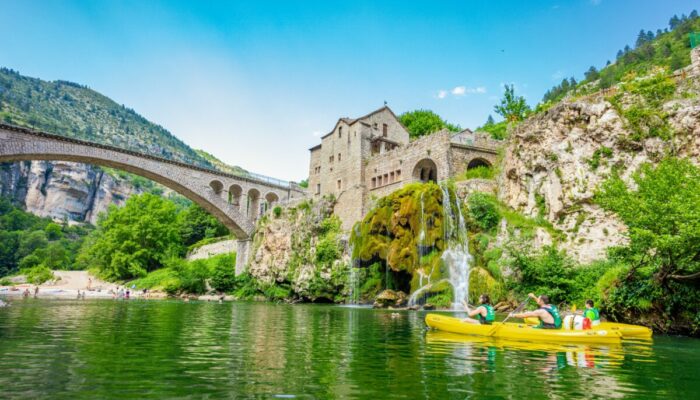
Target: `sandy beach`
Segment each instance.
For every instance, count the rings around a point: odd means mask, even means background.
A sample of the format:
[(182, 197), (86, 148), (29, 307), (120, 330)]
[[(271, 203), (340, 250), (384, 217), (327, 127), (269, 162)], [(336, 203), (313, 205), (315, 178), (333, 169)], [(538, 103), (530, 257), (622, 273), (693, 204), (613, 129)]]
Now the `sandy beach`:
[[(85, 294), (85, 298), (113, 298), (120, 288), (125, 289), (124, 287), (116, 284), (103, 281), (85, 271), (59, 271), (57, 270), (53, 272), (56, 279), (39, 285), (39, 290), (36, 297), (45, 298), (77, 298), (79, 292)], [(12, 286), (0, 286), (0, 295), (7, 296), (21, 296), (27, 288), (33, 298), (36, 285), (23, 283)], [(142, 291), (135, 292), (133, 288), (130, 297), (135, 298), (139, 298), (143, 297)]]

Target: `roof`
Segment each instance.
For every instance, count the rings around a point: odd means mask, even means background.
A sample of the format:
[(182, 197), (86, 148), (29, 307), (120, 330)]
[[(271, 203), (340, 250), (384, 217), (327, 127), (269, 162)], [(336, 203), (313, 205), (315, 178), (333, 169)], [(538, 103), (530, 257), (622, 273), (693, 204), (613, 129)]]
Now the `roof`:
[(340, 118), (332, 130), (320, 139), (324, 139), (332, 134), (336, 129), (341, 122), (343, 122), (350, 126), (354, 125), (354, 124), (382, 111), (388, 110), (393, 117), (400, 123), (397, 116), (394, 113), (386, 104), (384, 106), (358, 118), (353, 119), (345, 117), (346, 118)]
[(372, 142), (381, 141), (392, 144), (397, 145), (397, 146), (401, 144), (400, 143), (389, 139), (385, 137), (381, 136), (375, 136), (370, 139), (371, 141)]
[(311, 151), (317, 150), (321, 148), (321, 144), (319, 144), (310, 148), (308, 149)]

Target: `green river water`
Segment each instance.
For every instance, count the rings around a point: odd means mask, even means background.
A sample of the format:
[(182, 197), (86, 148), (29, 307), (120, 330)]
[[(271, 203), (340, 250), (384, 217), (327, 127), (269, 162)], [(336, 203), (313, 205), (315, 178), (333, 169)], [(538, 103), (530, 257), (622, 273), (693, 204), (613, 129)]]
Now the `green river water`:
[(72, 398), (304, 398), (322, 399), (345, 398), (383, 399), (546, 398), (700, 398), (700, 339), (657, 336), (652, 343), (629, 343), (611, 347), (522, 344), (447, 335), (426, 330), (422, 312), (396, 312), (336, 306), (161, 301), (61, 300), (12, 299), (10, 307), (0, 308), (0, 399)]

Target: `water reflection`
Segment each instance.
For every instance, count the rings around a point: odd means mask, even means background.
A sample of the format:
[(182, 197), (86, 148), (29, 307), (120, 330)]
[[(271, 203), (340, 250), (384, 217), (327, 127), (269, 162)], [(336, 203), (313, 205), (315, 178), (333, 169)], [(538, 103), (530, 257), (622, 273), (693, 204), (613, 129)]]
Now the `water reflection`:
[(538, 344), (464, 336), (425, 330), (422, 313), (325, 306), (230, 303), (184, 303), (172, 301), (52, 301), (29, 299), (0, 310), (0, 385), (2, 398), (107, 398), (269, 397), (324, 398), (461, 398), (473, 396), (533, 398), (554, 397), (691, 397), (697, 394), (700, 352), (698, 341), (661, 337), (652, 342), (627, 343), (617, 346)]

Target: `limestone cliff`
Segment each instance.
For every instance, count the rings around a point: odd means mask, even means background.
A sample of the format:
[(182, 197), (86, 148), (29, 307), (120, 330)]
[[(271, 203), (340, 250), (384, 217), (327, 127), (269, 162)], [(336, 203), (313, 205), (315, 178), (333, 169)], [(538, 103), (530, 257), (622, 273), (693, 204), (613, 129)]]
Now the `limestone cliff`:
[[(683, 74), (672, 76), (662, 74), (658, 77), (641, 78), (615, 92), (566, 101), (525, 121), (515, 129), (506, 148), (499, 181), (499, 199), (508, 205), (530, 216), (542, 215), (564, 234), (561, 247), (580, 262), (587, 262), (604, 257), (606, 248), (625, 242), (625, 225), (614, 215), (606, 212), (593, 201), (596, 188), (613, 173), (618, 173), (627, 183), (641, 164), (649, 162), (653, 163), (667, 155), (686, 157), (698, 162), (700, 153), (700, 92), (697, 78)], [(644, 91), (644, 85), (660, 85)], [(657, 98), (645, 98), (650, 93)], [(632, 112), (642, 110), (645, 114)]]
[(0, 164), (0, 195), (9, 197), (19, 204), (23, 205), (27, 211), (39, 216), (60, 220), (95, 223), (99, 214), (106, 211), (110, 204), (122, 205), (129, 196), (143, 192), (144, 188), (136, 186), (127, 179), (112, 175), (99, 168), (89, 165), (70, 162), (27, 161), (27, 162)]
[(332, 215), (333, 205), (332, 199), (323, 199), (314, 202), (306, 200), (295, 205), (275, 208), (259, 220), (251, 254), (249, 274), (258, 281), (264, 292), (266, 288), (279, 288), (287, 291), (285, 298), (290, 299), (300, 299), (310, 301), (343, 301), (346, 294), (349, 265), (349, 256), (345, 250), (346, 246), (340, 231), (340, 220)]

